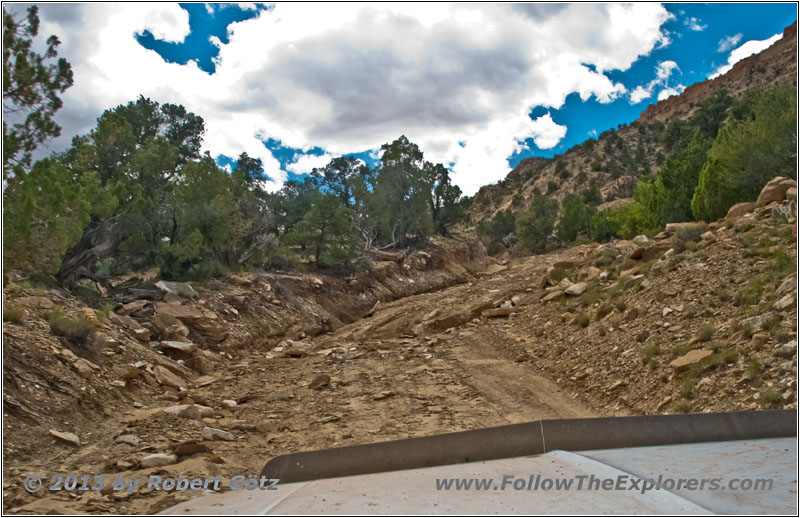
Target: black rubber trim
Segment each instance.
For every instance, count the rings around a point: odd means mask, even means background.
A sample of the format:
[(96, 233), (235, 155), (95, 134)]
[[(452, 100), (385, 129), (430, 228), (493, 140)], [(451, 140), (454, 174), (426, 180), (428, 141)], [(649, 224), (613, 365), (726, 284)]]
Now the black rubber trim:
[(678, 444), (788, 437), (797, 436), (797, 410), (769, 410), (716, 413), (546, 420), (424, 437), (282, 455), (271, 459), (262, 470), (262, 475), (287, 483), (462, 463), (540, 454), (555, 450), (577, 451)]

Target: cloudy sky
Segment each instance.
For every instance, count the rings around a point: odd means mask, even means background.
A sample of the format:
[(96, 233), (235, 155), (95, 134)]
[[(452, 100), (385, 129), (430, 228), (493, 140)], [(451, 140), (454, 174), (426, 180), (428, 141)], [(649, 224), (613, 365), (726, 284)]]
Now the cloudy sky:
[[(634, 120), (651, 103), (682, 91), (686, 86), (726, 71), (733, 63), (772, 44), (797, 16), (795, 4), (375, 4), (358, 3), (234, 4), (121, 3), (117, 4), (40, 4), (41, 38), (55, 33), (63, 42), (59, 52), (73, 64), (75, 85), (64, 94), (64, 107), (56, 116), (64, 135), (50, 144), (49, 151), (64, 150), (74, 135), (88, 133), (103, 110), (134, 99), (141, 93), (156, 101), (182, 104), (206, 120), (205, 148), (225, 167), (243, 151), (262, 159), (273, 188), (328, 162), (332, 156), (352, 154), (373, 162), (381, 145), (404, 134), (421, 146), (427, 160), (444, 163), (467, 195), (504, 177), (523, 157), (554, 155), (607, 129)], [(10, 11), (23, 11), (25, 4), (5, 4)]]

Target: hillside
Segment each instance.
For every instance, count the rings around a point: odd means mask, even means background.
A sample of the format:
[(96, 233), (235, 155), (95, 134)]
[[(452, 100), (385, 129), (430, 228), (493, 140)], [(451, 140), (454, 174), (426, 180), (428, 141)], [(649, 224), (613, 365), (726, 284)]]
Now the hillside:
[[(796, 182), (777, 178), (756, 203), (737, 205), (728, 219), (708, 225), (674, 224), (654, 239), (585, 245), (496, 264), (477, 241), (438, 241), (426, 252), (417, 252), (348, 279), (320, 275), (253, 272), (202, 283), (156, 283), (156, 278), (122, 279), (120, 302), (98, 313), (65, 291), (20, 281), (8, 283), (3, 294), (4, 320), (4, 512), (29, 514), (154, 513), (199, 495), (202, 491), (107, 490), (26, 492), (22, 479), (29, 474), (73, 473), (146, 479), (149, 475), (228, 478), (243, 473), (257, 473), (268, 459), (286, 453), (428, 435), (551, 418), (611, 416), (797, 407)], [(88, 321), (87, 336), (63, 324)]]
[(661, 135), (666, 125), (673, 120), (689, 118), (701, 102), (723, 89), (736, 99), (741, 98), (747, 90), (784, 82), (796, 85), (797, 67), (797, 22), (784, 29), (783, 37), (770, 47), (737, 63), (724, 75), (689, 86), (682, 94), (663, 100), (645, 109), (636, 121), (601, 133), (596, 140), (590, 139), (551, 159), (536, 157), (524, 159), (499, 183), (482, 187), (475, 196), (470, 212), (474, 222), (490, 217), (499, 210), (523, 211), (527, 208), (535, 190), (558, 199), (585, 189), (594, 181), (606, 202), (630, 197), (637, 180), (646, 174), (656, 171), (665, 158), (666, 150)]

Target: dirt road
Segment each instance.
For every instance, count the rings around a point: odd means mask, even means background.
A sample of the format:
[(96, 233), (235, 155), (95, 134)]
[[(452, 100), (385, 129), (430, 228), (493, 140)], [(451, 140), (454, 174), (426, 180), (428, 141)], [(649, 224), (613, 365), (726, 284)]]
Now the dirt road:
[[(499, 299), (525, 292), (531, 273), (530, 265), (518, 262), (512, 268), (496, 266), (476, 281), (425, 294), (408, 297), (376, 308), (373, 314), (328, 334), (300, 342), (288, 342), (275, 351), (249, 351), (215, 371), (195, 380), (188, 396), (193, 402), (215, 408), (214, 416), (195, 421), (164, 413), (163, 408), (177, 403), (162, 400), (146, 401), (122, 415), (113, 415), (93, 425), (86, 445), (79, 450), (67, 451), (55, 458), (14, 467), (10, 478), (23, 477), (29, 473), (104, 474), (110, 481), (117, 474), (145, 479), (149, 474), (228, 477), (239, 474), (258, 473), (268, 459), (285, 453), (435, 434), (550, 418), (602, 415), (563, 390), (529, 362), (521, 362), (531, 337), (517, 331), (513, 319), (479, 319), (480, 311)], [(20, 490), (6, 493), (12, 506), (27, 511), (132, 513), (155, 512), (201, 493), (138, 490), (135, 494), (84, 492), (28, 495)], [(209, 451), (181, 457), (177, 464), (147, 469), (135, 469), (136, 462), (146, 455), (171, 450), (176, 444), (199, 440), (205, 426), (233, 432), (234, 441), (206, 441)], [(135, 435), (138, 445), (115, 441), (115, 437)], [(285, 348), (303, 348), (300, 357), (285, 357)], [(239, 401), (235, 407), (225, 409), (225, 400)]]

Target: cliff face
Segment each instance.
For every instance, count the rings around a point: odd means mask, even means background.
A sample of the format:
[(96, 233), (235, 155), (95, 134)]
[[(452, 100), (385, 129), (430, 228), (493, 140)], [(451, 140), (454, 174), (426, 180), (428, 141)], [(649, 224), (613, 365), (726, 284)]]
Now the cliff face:
[(482, 187), (476, 195), (470, 212), (474, 221), (492, 217), (499, 210), (521, 211), (527, 208), (536, 191), (560, 199), (569, 194), (579, 193), (594, 182), (607, 202), (631, 197), (635, 184), (641, 176), (657, 169), (663, 159), (664, 151), (659, 135), (661, 128), (672, 120), (689, 118), (701, 102), (723, 88), (735, 98), (740, 98), (747, 90), (782, 83), (797, 85), (797, 21), (784, 29), (782, 38), (760, 53), (744, 59), (737, 63), (724, 75), (689, 86), (680, 95), (671, 97), (647, 107), (636, 121), (602, 133), (597, 140), (590, 139), (551, 159), (533, 157), (525, 159), (500, 182)]

